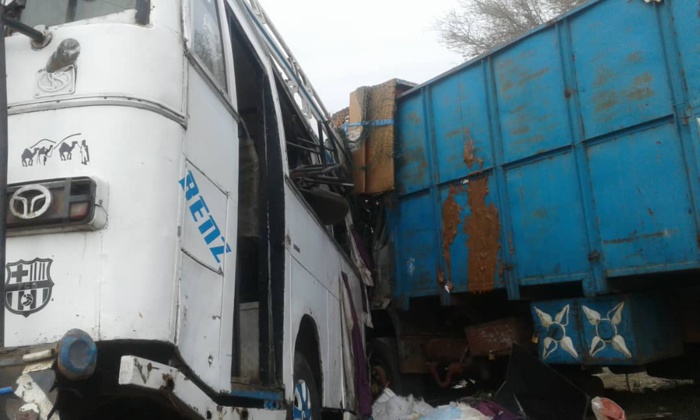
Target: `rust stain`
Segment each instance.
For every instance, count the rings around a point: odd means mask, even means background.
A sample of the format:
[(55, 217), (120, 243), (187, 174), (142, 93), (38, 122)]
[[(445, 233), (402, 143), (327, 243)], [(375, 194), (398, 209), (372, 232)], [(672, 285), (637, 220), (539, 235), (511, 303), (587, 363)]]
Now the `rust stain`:
[[(532, 81), (541, 77), (550, 72), (550, 68), (543, 68), (535, 72), (522, 71), (521, 69), (517, 68), (516, 69), (509, 61), (508, 64), (499, 66), (499, 73), (500, 89), (503, 94), (505, 94), (514, 87), (521, 87), (526, 85)], [(514, 78), (512, 74), (517, 74)], [(523, 55), (532, 55), (528, 53)]]
[(627, 59), (629, 62), (634, 64), (642, 62), (642, 56), (640, 52), (634, 52), (627, 57)]
[(459, 136), (461, 134), (461, 130), (457, 129), (456, 130), (452, 130), (448, 132), (445, 134), (445, 138), (450, 138)]
[(443, 274), (442, 279), (438, 274), (438, 281), (441, 286), (446, 284), (451, 291), (452, 287), (451, 256), (450, 248), (457, 234), (457, 230), (460, 223), (460, 215), (461, 209), (455, 199), (455, 195), (460, 191), (460, 187), (453, 185), (450, 188), (448, 197), (443, 205), (442, 212), (442, 247), (443, 257), (445, 261), (446, 269), (446, 274)]
[(464, 143), (464, 163), (471, 169), (475, 161), (475, 149), (474, 144), (472, 139), (470, 139)]
[(508, 92), (513, 86), (513, 82), (511, 80), (507, 80), (503, 82), (501, 90), (504, 93)]
[(511, 255), (514, 255), (515, 253), (514, 245), (513, 243), (513, 239), (512, 235), (508, 235), (508, 239), (509, 251)]
[(465, 129), (464, 133), (466, 140), (464, 146), (463, 161), (471, 170), (475, 162), (477, 163), (480, 171), (483, 169), (483, 159), (476, 157), (476, 149), (472, 138), (469, 129)]
[(606, 84), (614, 77), (614, 73), (606, 67), (601, 67), (596, 70), (596, 77), (594, 83), (594, 87), (598, 87), (602, 86)]
[(637, 86), (650, 83), (652, 80), (652, 75), (648, 73), (645, 73), (636, 77), (635, 78), (633, 83), (635, 87), (636, 86)]
[(544, 68), (534, 73), (524, 74), (522, 78), (519, 80), (517, 86), (519, 87), (523, 86), (536, 79), (541, 77), (550, 72), (550, 68)]
[(418, 113), (414, 111), (408, 114), (407, 117), (412, 123), (418, 125), (422, 124), (422, 120)]
[(526, 124), (528, 123), (522, 123), (522, 124), (515, 128), (510, 131), (510, 135), (517, 136), (526, 134), (530, 132), (530, 127)]
[(440, 269), (438, 267), (437, 272), (438, 285), (443, 286), (445, 285), (445, 277), (444, 272)]
[(595, 112), (598, 113), (609, 109), (619, 104), (619, 98), (617, 97), (615, 92), (604, 91), (597, 95), (593, 99), (595, 108)]
[(653, 96), (653, 91), (647, 87), (648, 88), (643, 88), (635, 89), (627, 93), (627, 98), (631, 100), (640, 100), (648, 98)]
[(470, 292), (484, 292), (493, 290), (495, 285), (498, 256), (501, 247), (500, 240), (500, 227), (498, 211), (493, 204), (486, 205), (486, 197), (489, 193), (488, 184), (488, 177), (473, 180), (469, 183), (468, 192), (468, 203), (472, 214), (465, 219), (464, 230), (468, 237), (467, 241), (468, 255), (468, 283)]
[(607, 240), (604, 241), (604, 244), (615, 244), (630, 243), (642, 239), (647, 239), (663, 237), (668, 236), (668, 232), (664, 231), (654, 233), (650, 234), (641, 235), (637, 235), (637, 231), (635, 230), (630, 237), (617, 239)]

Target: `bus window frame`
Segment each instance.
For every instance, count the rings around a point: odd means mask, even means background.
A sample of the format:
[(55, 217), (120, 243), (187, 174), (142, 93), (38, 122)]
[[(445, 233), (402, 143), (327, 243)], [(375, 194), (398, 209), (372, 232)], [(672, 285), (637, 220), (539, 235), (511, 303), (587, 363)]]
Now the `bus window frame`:
[(231, 48), (226, 19), (222, 10), (225, 10), (224, 0), (212, 0), (217, 10), (217, 21), (219, 33), (221, 37), (221, 43), (224, 66), (224, 85), (215, 77), (200, 57), (196, 53), (194, 47), (194, 24), (193, 20), (194, 6), (194, 1), (201, 1), (199, 0), (182, 0), (183, 22), (183, 37), (185, 41), (185, 55), (189, 61), (198, 72), (218, 95), (229, 110), (238, 120), (238, 115), (235, 109), (233, 98), (230, 96), (231, 86), (235, 86), (235, 80), (232, 80), (233, 74), (231, 70), (233, 65), (231, 52), (229, 50)]
[[(138, 25), (145, 26), (150, 24), (151, 6), (152, 0), (136, 0), (134, 8), (127, 9), (124, 11), (135, 10), (134, 24)], [(51, 25), (44, 25), (48, 28), (58, 28), (63, 26), (83, 23), (87, 23), (91, 20), (104, 18), (116, 15), (124, 12), (119, 12), (82, 19), (75, 19)], [(72, 13), (76, 13), (74, 9)]]

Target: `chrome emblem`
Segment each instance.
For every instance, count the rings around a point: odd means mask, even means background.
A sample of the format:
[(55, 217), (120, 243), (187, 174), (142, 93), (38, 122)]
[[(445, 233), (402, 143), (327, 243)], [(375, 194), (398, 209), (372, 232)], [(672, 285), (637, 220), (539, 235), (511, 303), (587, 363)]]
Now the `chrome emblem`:
[(46, 213), (52, 202), (52, 196), (50, 191), (44, 186), (37, 184), (33, 184), (24, 186), (14, 192), (10, 200), (9, 209), (13, 215), (21, 219), (28, 220), (37, 218)]

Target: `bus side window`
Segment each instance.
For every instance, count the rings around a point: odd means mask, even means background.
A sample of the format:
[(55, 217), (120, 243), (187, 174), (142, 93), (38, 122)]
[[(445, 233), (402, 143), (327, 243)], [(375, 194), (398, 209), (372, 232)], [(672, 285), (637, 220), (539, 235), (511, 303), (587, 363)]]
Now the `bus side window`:
[[(53, 0), (49, 1), (41, 0), (27, 0), (24, 10), (21, 11), (20, 19), (22, 23), (32, 27), (39, 25), (53, 26), (71, 22), (94, 18), (123, 12), (130, 9), (141, 9), (147, 6), (143, 0)], [(145, 12), (149, 13), (150, 9)], [(6, 1), (3, 3), (10, 3)]]
[(343, 222), (349, 210), (349, 203), (344, 197), (333, 190), (332, 183), (326, 184), (324, 179), (333, 174), (327, 162), (328, 156), (327, 151), (320, 147), (317, 137), (312, 135), (307, 121), (294, 104), (293, 100), (281, 86), (285, 83), (277, 77), (278, 92), (282, 114), (282, 121), (285, 134), (288, 167), (291, 177), (307, 203), (314, 211), (323, 225), (330, 226)]
[(212, 77), (225, 91), (227, 86), (226, 82), (222, 35), (220, 26), (219, 13), (216, 0), (193, 0), (192, 22), (193, 30), (193, 52), (209, 72)]

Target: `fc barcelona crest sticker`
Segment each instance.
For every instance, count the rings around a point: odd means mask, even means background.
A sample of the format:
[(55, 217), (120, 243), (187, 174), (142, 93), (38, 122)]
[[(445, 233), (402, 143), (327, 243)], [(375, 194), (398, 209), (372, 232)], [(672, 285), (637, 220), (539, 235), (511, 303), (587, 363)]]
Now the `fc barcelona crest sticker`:
[(50, 271), (53, 260), (49, 259), (36, 258), (30, 261), (19, 260), (19, 261), (6, 264), (6, 281), (5, 288), (6, 296), (5, 303), (6, 307), (10, 312), (27, 317), (32, 314), (42, 310), (50, 302), (52, 291), (54, 284), (52, 280)]

